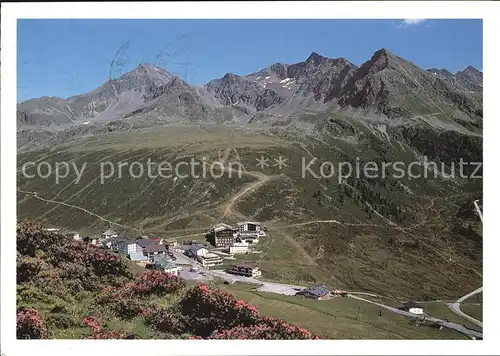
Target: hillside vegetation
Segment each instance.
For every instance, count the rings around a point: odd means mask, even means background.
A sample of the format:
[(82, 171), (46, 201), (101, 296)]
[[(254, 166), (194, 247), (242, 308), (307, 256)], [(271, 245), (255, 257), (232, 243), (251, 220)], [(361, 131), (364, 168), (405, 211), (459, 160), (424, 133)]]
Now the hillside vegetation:
[[(352, 145), (331, 134), (330, 118), (324, 123), (326, 132), (320, 137), (300, 137), (282, 132), (278, 136), (238, 128), (234, 130), (212, 126), (193, 128), (172, 126), (135, 133), (116, 133), (77, 140), (51, 149), (20, 153), (18, 157), (18, 218), (36, 219), (48, 225), (76, 230), (83, 234), (99, 234), (110, 226), (125, 234), (177, 237), (202, 233), (218, 222), (234, 223), (246, 219), (260, 221), (268, 227), (270, 235), (259, 243), (260, 254), (252, 258), (269, 278), (287, 281), (321, 282), (336, 288), (370, 291), (402, 298), (422, 300), (459, 297), (464, 290), (474, 289), (481, 280), (482, 258), (482, 240), (479, 220), (474, 212), (472, 201), (482, 197), (482, 179), (447, 179), (430, 175), (429, 179), (394, 178), (388, 173), (385, 178), (339, 178), (339, 172), (335, 170), (330, 178), (316, 178), (308, 173), (302, 178), (301, 161), (317, 158), (312, 170), (318, 174), (321, 162), (357, 162), (392, 162), (401, 161), (407, 164), (424, 154), (448, 167), (457, 160), (453, 152), (460, 148), (462, 157), (472, 161), (482, 161), (482, 143), (480, 138), (445, 131), (440, 133), (420, 127), (389, 127), (391, 142), (361, 122), (336, 118), (344, 133), (355, 132), (358, 145)], [(179, 162), (204, 158), (209, 162), (239, 163), (243, 166), (242, 175), (229, 177), (227, 168), (222, 178), (164, 178), (132, 177), (127, 169), (100, 182), (100, 162), (111, 162), (116, 168), (120, 162)], [(88, 164), (78, 183), (76, 173), (71, 173), (56, 185), (53, 178), (25, 178), (21, 172), (22, 164), (44, 161), (54, 166), (58, 162), (74, 162), (78, 167)], [(287, 165), (280, 169), (272, 164), (280, 155), (287, 158)], [(262, 156), (269, 158), (269, 166), (261, 169), (255, 165)], [(423, 168), (415, 167), (414, 172), (423, 174)]]
[(459, 339), (465, 336), (452, 330), (412, 325), (409, 319), (355, 299), (347, 298), (319, 301), (254, 291), (254, 287), (242, 284), (226, 285), (217, 280), (209, 285), (193, 283), (159, 271), (147, 270), (138, 271), (131, 262), (107, 251), (43, 230), (41, 225), (32, 221), (25, 221), (18, 224), (17, 234), (17, 338), (22, 339), (254, 339), (357, 339), (361, 338), (382, 339)]
[(178, 277), (163, 272), (152, 270), (134, 276), (124, 259), (90, 245), (68, 239), (63, 236), (42, 230), (41, 226), (33, 222), (22, 222), (17, 227), (17, 339), (69, 338), (74, 339), (133, 339), (137, 338), (158, 339), (183, 338), (228, 339), (312, 339), (317, 337), (305, 329), (289, 324), (282, 319), (260, 316), (257, 308), (218, 289), (210, 289), (207, 285), (190, 284)]
[[(125, 235), (152, 235), (182, 239), (199, 237), (218, 222), (259, 221), (267, 227), (268, 235), (257, 244), (258, 253), (237, 258), (258, 264), (266, 278), (294, 283), (322, 283), (334, 288), (371, 292), (404, 300), (453, 300), (482, 284), (482, 227), (472, 202), (482, 198), (482, 168), (477, 170), (483, 151), (482, 72), (470, 67), (453, 74), (443, 69), (425, 70), (386, 49), (380, 49), (359, 67), (344, 58), (328, 58), (314, 52), (303, 61), (293, 64), (276, 63), (244, 76), (229, 73), (198, 88), (153, 65), (143, 64), (87, 93), (64, 99), (47, 97), (18, 103), (18, 216), (22, 219), (36, 219), (47, 225), (75, 230), (83, 234), (98, 234), (110, 227)], [(147, 161), (180, 164), (193, 160), (217, 164), (223, 171), (220, 177), (196, 175), (160, 177), (130, 172), (131, 164), (147, 165)], [(30, 175), (43, 164), (53, 168), (62, 161), (83, 170), (81, 177), (73, 170), (56, 182), (55, 175), (26, 177), (22, 168), (28, 163)], [(467, 163), (462, 172), (458, 165)]]

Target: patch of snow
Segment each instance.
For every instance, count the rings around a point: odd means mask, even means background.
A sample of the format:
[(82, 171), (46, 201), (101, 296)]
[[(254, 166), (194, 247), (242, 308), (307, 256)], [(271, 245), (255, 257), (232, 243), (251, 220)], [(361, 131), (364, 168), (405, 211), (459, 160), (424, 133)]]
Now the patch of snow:
[(266, 76), (265, 78), (266, 80), (270, 78), (270, 76)]
[(259, 76), (255, 79), (258, 80), (262, 77), (260, 76)]
[(291, 78), (287, 78), (282, 80), (279, 82), (283, 84), (288, 82), (293, 79), (291, 79)]

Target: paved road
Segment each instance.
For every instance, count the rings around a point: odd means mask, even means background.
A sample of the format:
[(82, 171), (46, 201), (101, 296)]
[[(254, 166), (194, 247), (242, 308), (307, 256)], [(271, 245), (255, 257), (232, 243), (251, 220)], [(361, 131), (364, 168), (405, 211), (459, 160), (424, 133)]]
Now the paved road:
[[(464, 326), (460, 324), (455, 323), (429, 316), (426, 316), (426, 320), (433, 322), (439, 323), (439, 324), (449, 328), (453, 329), (471, 337), (478, 337), (483, 338), (483, 333), (469, 329)], [(416, 317), (416, 315), (412, 313), (389, 306), (369, 300), (363, 298), (355, 295), (349, 295), (349, 297), (367, 302), (373, 304), (377, 305), (393, 312), (403, 315), (411, 317)]]
[(185, 267), (179, 272), (179, 276), (184, 279), (189, 280), (195, 280), (205, 282), (213, 279), (213, 277), (209, 275), (203, 275), (197, 272), (190, 272), (189, 267)]
[(299, 290), (300, 290), (306, 287), (301, 286), (278, 283), (270, 282), (257, 279), (250, 277), (241, 276), (230, 274), (222, 270), (211, 270), (207, 272), (214, 277), (218, 277), (230, 282), (237, 282), (253, 284), (260, 286), (256, 289), (259, 291), (274, 293), (284, 295), (294, 295)]
[(483, 287), (481, 287), (464, 296), (459, 299), (454, 303), (447, 303), (447, 304), (451, 310), (460, 316), (465, 318), (477, 325), (481, 327), (483, 326), (481, 321), (478, 320), (464, 313), (460, 310), (460, 303), (472, 296), (476, 294), (481, 293), (483, 289)]
[[(221, 278), (231, 283), (238, 282), (253, 284), (258, 285), (257, 291), (274, 293), (284, 295), (295, 295), (298, 290), (305, 288), (304, 286), (293, 285), (263, 281), (258, 279), (230, 274), (222, 270), (211, 270), (202, 266), (201, 264), (179, 252), (173, 252), (177, 258), (176, 263), (178, 264), (194, 266), (198, 267), (203, 273), (207, 275), (205, 278), (197, 273), (193, 273), (186, 271), (181, 272), (184, 278), (191, 279), (210, 279), (216, 277)], [(438, 323), (444, 326), (458, 331), (471, 337), (478, 337), (482, 338), (482, 333), (474, 330), (469, 329), (460, 324), (450, 322), (430, 316), (426, 316), (426, 320)], [(415, 314), (373, 301), (363, 298), (357, 295), (379, 296), (375, 294), (363, 292), (349, 292), (349, 297), (377, 305), (384, 308), (401, 315), (412, 317), (416, 317)], [(473, 295), (482, 291), (482, 287), (460, 298), (457, 302), (450, 305), (450, 308), (458, 314), (470, 320), (476, 324), (482, 327), (482, 323), (479, 321), (461, 312), (459, 308), (459, 303)]]
[(199, 263), (193, 259), (192, 259), (188, 257), (182, 253), (175, 251), (174, 250), (173, 254), (177, 259), (178, 260), (172, 261), (176, 264), (182, 265), (199, 266)]
[[(238, 282), (254, 284), (259, 286), (256, 290), (285, 295), (295, 295), (295, 293), (306, 287), (300, 286), (264, 281), (250, 277), (241, 276), (230, 274), (222, 270), (211, 270), (203, 266), (195, 260), (186, 256), (182, 253), (175, 251), (173, 253), (177, 260), (173, 262), (180, 265), (197, 266), (199, 270), (208, 275), (210, 279), (216, 277), (221, 278), (231, 283)], [(208, 279), (197, 275), (199, 274), (182, 270), (181, 275), (182, 277), (188, 279)]]

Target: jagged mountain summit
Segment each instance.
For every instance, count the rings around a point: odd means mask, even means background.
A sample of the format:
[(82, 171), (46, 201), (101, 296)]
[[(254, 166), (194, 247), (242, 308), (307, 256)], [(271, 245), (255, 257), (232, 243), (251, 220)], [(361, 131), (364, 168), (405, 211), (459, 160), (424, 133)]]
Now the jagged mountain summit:
[(111, 78), (99, 87), (90, 92), (65, 99), (53, 97), (43, 97), (39, 99), (32, 99), (18, 103), (17, 118), (18, 127), (29, 126), (45, 126), (55, 129), (64, 128), (71, 124), (87, 124), (92, 121), (101, 120), (101, 121), (115, 119), (121, 115), (132, 111), (145, 102), (144, 95), (159, 86), (165, 85), (174, 77), (164, 69), (155, 67), (149, 64), (140, 64), (138, 67), (116, 79)]
[[(89, 133), (103, 130), (103, 125), (119, 122), (118, 127), (128, 130), (138, 127), (174, 122), (206, 122), (210, 123), (243, 122), (266, 125), (271, 120), (294, 120), (303, 113), (325, 113), (342, 110), (364, 117), (378, 116), (390, 119), (403, 119), (424, 115), (445, 114), (452, 120), (472, 123), (477, 127), (482, 126), (482, 73), (470, 66), (454, 75), (444, 69), (424, 70), (384, 48), (374, 53), (370, 59), (358, 67), (344, 58), (328, 58), (314, 52), (304, 61), (293, 64), (276, 63), (255, 73), (242, 76), (229, 73), (200, 87), (191, 85), (162, 69), (149, 64), (141, 64), (133, 70), (117, 78), (111, 78), (95, 90), (65, 99), (52, 97), (27, 100), (18, 104), (17, 113), (18, 130), (31, 140), (43, 131), (49, 132), (70, 131), (70, 136), (78, 135), (78, 131)], [(82, 127), (91, 125), (92, 129)]]
[(277, 108), (285, 112), (284, 108), (292, 102), (306, 98), (313, 99), (299, 108), (306, 108), (314, 102), (329, 100), (335, 97), (346, 82), (353, 74), (357, 67), (344, 58), (330, 59), (313, 52), (306, 61), (290, 65), (280, 63), (276, 63), (260, 71), (244, 76), (239, 76), (232, 74), (228, 74), (222, 78), (210, 81), (205, 87), (223, 105), (242, 105), (247, 112), (263, 111), (274, 106), (275, 112)]

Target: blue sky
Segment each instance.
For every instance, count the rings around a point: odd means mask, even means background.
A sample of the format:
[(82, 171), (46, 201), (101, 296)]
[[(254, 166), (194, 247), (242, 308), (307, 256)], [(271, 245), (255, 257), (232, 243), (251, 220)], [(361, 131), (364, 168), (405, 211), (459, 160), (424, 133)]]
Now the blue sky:
[[(230, 72), (242, 75), (256, 71), (277, 62), (294, 63), (305, 60), (312, 51), (331, 58), (343, 57), (358, 65), (369, 59), (373, 52), (381, 48), (387, 48), (394, 53), (411, 61), (423, 68), (445, 68), (454, 73), (470, 65), (482, 70), (482, 20), (253, 20), (62, 20), (18, 20), (18, 101), (41, 96), (56, 96), (64, 98), (92, 90), (110, 78), (135, 68), (141, 62), (156, 63), (193, 84), (199, 85)], [(116, 65), (110, 71), (110, 64), (121, 46), (125, 46), (119, 56), (122, 65)]]

